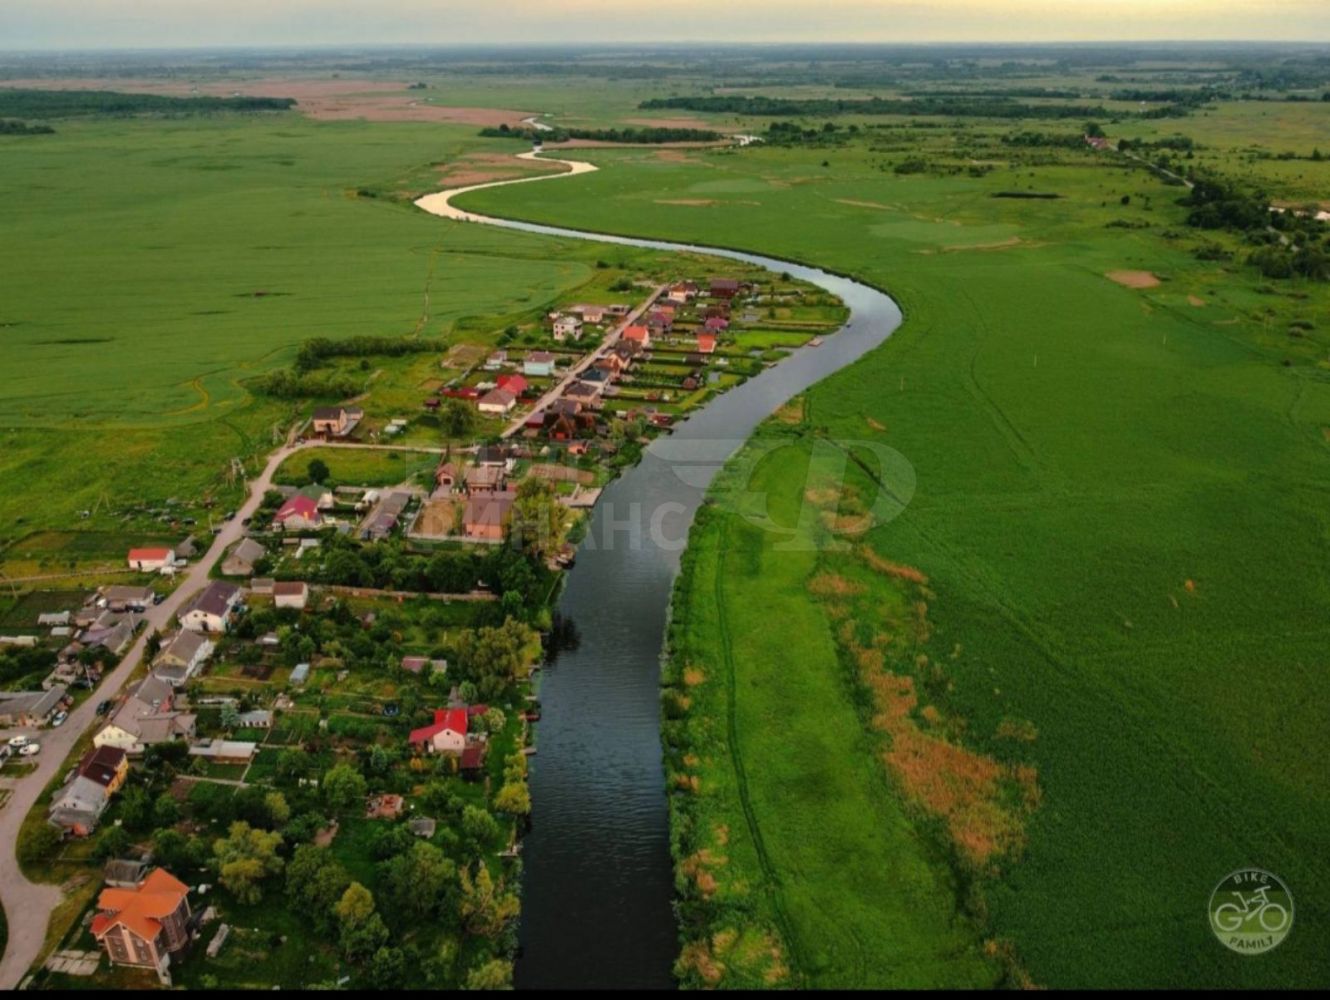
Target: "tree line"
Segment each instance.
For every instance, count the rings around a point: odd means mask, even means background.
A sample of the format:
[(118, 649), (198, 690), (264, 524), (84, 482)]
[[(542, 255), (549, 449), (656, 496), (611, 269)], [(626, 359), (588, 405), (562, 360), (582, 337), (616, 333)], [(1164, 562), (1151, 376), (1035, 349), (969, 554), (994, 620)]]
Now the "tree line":
[[(882, 98), (852, 99), (829, 98), (797, 99), (739, 95), (710, 95), (650, 99), (639, 104), (641, 110), (680, 110), (760, 116), (828, 116), (844, 114), (970, 117), (1008, 119), (1075, 119), (1119, 117), (1101, 106), (1079, 105), (1031, 105), (1010, 100), (960, 96), (920, 98), (911, 100)], [(1140, 113), (1137, 117), (1163, 117), (1164, 108)]]
[(574, 139), (624, 144), (658, 144), (678, 142), (714, 142), (724, 138), (722, 133), (707, 129), (652, 127), (630, 128), (584, 129), (559, 127), (546, 131), (524, 128), (513, 128), (505, 124), (497, 127), (481, 129), (480, 135), (492, 138), (519, 138), (529, 141), (537, 139), (553, 143), (559, 143)]
[(295, 106), (296, 100), (288, 98), (239, 96), (235, 97), (198, 96), (183, 97), (155, 94), (134, 94), (109, 91), (20, 89), (0, 88), (0, 114), (14, 117), (46, 119), (93, 115), (122, 116), (151, 113), (198, 114), (232, 111), (237, 112), (284, 111)]

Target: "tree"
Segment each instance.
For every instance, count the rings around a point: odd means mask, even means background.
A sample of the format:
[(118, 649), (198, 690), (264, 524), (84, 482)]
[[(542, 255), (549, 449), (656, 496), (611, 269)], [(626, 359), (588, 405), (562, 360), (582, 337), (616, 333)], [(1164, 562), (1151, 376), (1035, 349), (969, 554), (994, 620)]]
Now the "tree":
[(488, 698), (497, 698), (518, 677), (526, 661), (526, 651), (535, 635), (527, 626), (510, 617), (499, 627), (484, 627), (464, 632), (458, 642), (458, 658), (463, 673), (474, 682), (480, 696)]
[(457, 883), (456, 865), (439, 848), (427, 842), (417, 842), (406, 852), (389, 859), (380, 866), (381, 877), (380, 884), (389, 912), (416, 920), (439, 916), (449, 910), (453, 904), (453, 892)]
[(531, 557), (542, 560), (547, 558), (561, 546), (568, 521), (569, 513), (566, 507), (558, 502), (549, 482), (528, 478), (519, 485), (513, 507), (509, 531), (511, 541)]
[(282, 827), (290, 820), (291, 810), (284, 795), (279, 791), (273, 791), (266, 794), (264, 798), (264, 804), (272, 827)]
[(153, 808), (153, 817), (154, 825), (159, 829), (172, 827), (180, 820), (180, 808), (176, 800), (168, 791), (164, 791), (155, 800)]
[(494, 806), (497, 810), (515, 816), (529, 814), (531, 807), (529, 788), (526, 782), (511, 782), (503, 785), (494, 800)]
[(21, 863), (28, 865), (44, 861), (53, 855), (62, 841), (61, 832), (53, 825), (43, 822), (30, 831), (24, 831), (19, 838), (18, 856)]
[(506, 990), (512, 988), (513, 968), (512, 963), (506, 960), (496, 958), (483, 963), (468, 972), (465, 983), (466, 990)]
[(340, 928), (340, 940), (343, 953), (348, 960), (355, 962), (364, 961), (385, 944), (388, 939), (388, 931), (375, 907), (372, 893), (358, 882), (352, 882), (334, 908)]
[(131, 847), (132, 839), (126, 830), (121, 826), (113, 826), (105, 831), (98, 840), (95, 853), (99, 859), (106, 860), (119, 857)]
[(335, 766), (324, 775), (322, 786), (324, 797), (329, 807), (338, 812), (344, 812), (362, 804), (367, 793), (367, 784), (365, 778), (351, 765), (344, 763)]
[(261, 882), (266, 878), (281, 872), (284, 860), (276, 853), (282, 842), (281, 834), (253, 828), (246, 822), (236, 821), (230, 825), (227, 838), (218, 838), (213, 845), (214, 860), (220, 883), (242, 903), (255, 904), (262, 898)]
[(483, 845), (490, 842), (496, 838), (500, 831), (499, 824), (487, 810), (476, 806), (468, 805), (463, 809), (462, 824), (464, 834), (478, 845)]
[(327, 850), (311, 844), (304, 844), (296, 848), (286, 872), (286, 890), (288, 895), (314, 922), (323, 932), (331, 932), (335, 927), (335, 908), (351, 884), (351, 877)]
[(228, 702), (222, 706), (220, 713), (220, 723), (223, 729), (229, 731), (233, 730), (239, 725), (240, 717), (239, 711), (235, 704)]
[(307, 466), (307, 475), (309, 483), (316, 484), (322, 484), (328, 481), (331, 476), (330, 470), (326, 463), (320, 459), (315, 458), (310, 460)]
[(473, 879), (468, 866), (461, 869), (459, 875), (461, 890), (460, 912), (467, 930), (472, 933), (492, 939), (500, 934), (508, 922), (516, 916), (520, 908), (520, 902), (515, 894), (504, 891), (502, 880), (496, 884), (483, 861), (477, 863), (477, 873)]
[(441, 426), (447, 436), (455, 438), (462, 438), (471, 436), (475, 431), (478, 419), (476, 411), (465, 401), (449, 397), (445, 402), (440, 412)]
[(380, 947), (373, 955), (368, 966), (367, 977), (374, 985), (376, 991), (400, 987), (404, 983), (406, 968), (406, 960), (402, 949), (389, 947)]

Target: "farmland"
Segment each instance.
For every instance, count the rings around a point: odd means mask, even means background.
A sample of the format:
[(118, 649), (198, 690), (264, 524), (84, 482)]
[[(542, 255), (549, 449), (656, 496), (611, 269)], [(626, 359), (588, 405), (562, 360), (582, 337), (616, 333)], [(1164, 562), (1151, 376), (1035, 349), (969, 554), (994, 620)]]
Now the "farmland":
[[(1131, 164), (1084, 149), (1019, 154), (1000, 141), (1011, 127), (962, 121), (924, 132), (890, 120), (852, 140), (823, 146), (708, 152), (580, 151), (602, 171), (544, 191), (482, 192), (463, 202), (470, 210), (752, 249), (832, 267), (891, 290), (908, 319), (887, 346), (808, 393), (805, 437), (880, 442), (903, 452), (918, 472), (918, 493), (904, 515), (863, 537), (873, 554), (928, 578), (931, 643), (920, 650), (945, 673), (932, 704), (950, 724), (946, 739), (1008, 767), (1034, 767), (1040, 801), (995, 867), (969, 865), (924, 801), (903, 803), (973, 889), (960, 898), (995, 955), (1012, 957), (1012, 974), (1059, 986), (1308, 984), (1325, 975), (1321, 916), (1305, 912), (1305, 933), (1260, 967), (1216, 949), (1198, 915), (1212, 883), (1240, 863), (1261, 863), (1320, 895), (1330, 883), (1324, 847), (1327, 768), (1314, 707), (1327, 697), (1320, 608), (1328, 595), (1324, 477), (1330, 416), (1325, 285), (1272, 282), (1239, 265), (1199, 260), (1176, 201), (1184, 193)], [(733, 518), (719, 513), (698, 527), (682, 606), (724, 605), (729, 628), (694, 619), (683, 649), (708, 679), (695, 695), (700, 725), (714, 725), (726, 630), (741, 679), (755, 660), (777, 674), (838, 675), (863, 637), (839, 638), (833, 610), (807, 590), (809, 578), (832, 564), (760, 560), (775, 539), (747, 541), (767, 575), (745, 585), (793, 603), (751, 635), (742, 627), (749, 596), (716, 586), (705, 559)], [(1201, 161), (1243, 170), (1278, 194), (1302, 198), (1330, 187), (1326, 163), (1246, 157), (1222, 138), (1311, 154), (1314, 131), (1282, 130), (1287, 120), (1330, 125), (1330, 107), (1229, 103), (1190, 119), (1122, 125), (1123, 136), (1197, 131)], [(802, 808), (769, 750), (741, 726), (739, 746), (760, 828), (780, 832)], [(712, 754), (701, 762), (702, 814), (734, 835), (744, 819), (726, 786), (723, 737), (709, 729)], [(896, 577), (860, 581), (885, 609), (912, 599)], [(802, 895), (778, 869), (772, 877), (799, 938)], [(1104, 276), (1118, 270), (1150, 271), (1160, 282), (1129, 289)], [(805, 711), (811, 695), (791, 686), (786, 711)], [(1057, 194), (1057, 199), (994, 197), (1010, 191)], [(893, 170), (908, 156), (926, 160), (924, 170)], [(848, 484), (870, 494), (874, 484), (854, 471)], [(816, 960), (802, 973), (822, 983)], [(802, 481), (796, 456), (787, 474)]]

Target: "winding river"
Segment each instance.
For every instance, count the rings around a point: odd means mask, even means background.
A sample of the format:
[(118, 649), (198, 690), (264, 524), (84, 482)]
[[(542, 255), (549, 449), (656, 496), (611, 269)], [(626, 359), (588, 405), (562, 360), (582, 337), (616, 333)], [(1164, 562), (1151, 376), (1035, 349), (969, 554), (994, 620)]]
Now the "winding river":
[(762, 420), (790, 398), (881, 344), (899, 324), (902, 314), (888, 295), (861, 283), (814, 268), (733, 250), (608, 235), (476, 215), (450, 205), (455, 196), (483, 188), (573, 176), (597, 169), (589, 163), (550, 161), (567, 164), (568, 172), (455, 189), (422, 197), (415, 204), (434, 215), (544, 235), (671, 251), (704, 253), (754, 264), (810, 282), (840, 297), (850, 309), (850, 322), (820, 346), (805, 348), (709, 403), (648, 448), (642, 461), (605, 489), (574, 567), (568, 574), (557, 610), (578, 636), (550, 658), (541, 683), (542, 716), (531, 774), (533, 828), (525, 840), (521, 953), (515, 973), (519, 988), (669, 988), (678, 944), (672, 908), (673, 881), (659, 719), (659, 670), (673, 584), (688, 528), (714, 474)]

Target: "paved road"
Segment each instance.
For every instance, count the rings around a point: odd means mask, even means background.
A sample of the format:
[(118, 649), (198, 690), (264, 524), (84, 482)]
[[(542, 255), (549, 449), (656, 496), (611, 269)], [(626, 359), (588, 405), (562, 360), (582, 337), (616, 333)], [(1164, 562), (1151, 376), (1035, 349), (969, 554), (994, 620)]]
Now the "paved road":
[(82, 735), (99, 721), (94, 711), (98, 702), (118, 695), (142, 660), (148, 636), (155, 630), (165, 628), (183, 603), (208, 582), (210, 570), (230, 545), (240, 539), (244, 531), (243, 520), (255, 513), (278, 467), (291, 453), (320, 442), (299, 444), (288, 443), (272, 454), (260, 476), (250, 483), (250, 494), (233, 519), (224, 523), (206, 553), (185, 571), (175, 590), (161, 604), (150, 607), (142, 616), (147, 624), (118, 666), (104, 679), (96, 692), (73, 711), (63, 726), (35, 733), (43, 748), (34, 760), (39, 764), (33, 773), (15, 782), (12, 795), (0, 811), (0, 896), (8, 927), (8, 940), (0, 968), (0, 989), (13, 989), (19, 984), (42, 950), (50, 914), (63, 898), (58, 886), (30, 882), (21, 873), (15, 852), (20, 826), (47, 784), (60, 773), (66, 759)]

